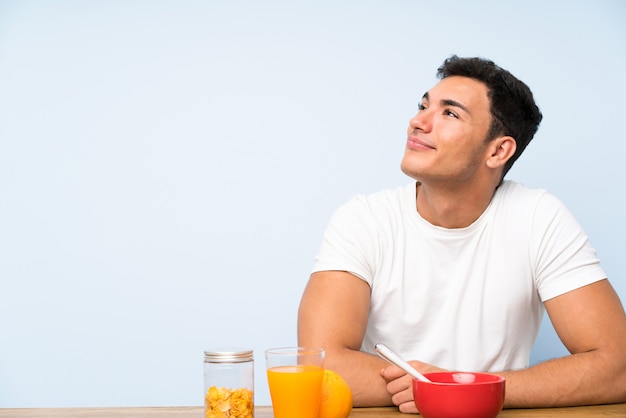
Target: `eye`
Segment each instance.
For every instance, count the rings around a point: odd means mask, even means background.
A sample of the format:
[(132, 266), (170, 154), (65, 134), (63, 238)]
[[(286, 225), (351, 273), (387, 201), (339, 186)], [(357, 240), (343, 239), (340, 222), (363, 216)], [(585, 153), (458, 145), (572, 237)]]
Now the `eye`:
[(458, 119), (459, 117), (454, 111), (447, 109), (443, 111), (446, 116), (449, 116)]
[(418, 110), (420, 110), (421, 111), (426, 109), (426, 106), (422, 103), (421, 102), (418, 106)]

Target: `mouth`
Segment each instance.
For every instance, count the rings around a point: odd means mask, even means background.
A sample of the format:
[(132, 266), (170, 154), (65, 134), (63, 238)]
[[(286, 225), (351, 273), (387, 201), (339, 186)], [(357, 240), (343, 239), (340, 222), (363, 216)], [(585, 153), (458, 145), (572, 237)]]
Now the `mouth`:
[(436, 149), (432, 146), (423, 141), (416, 137), (411, 135), (409, 135), (407, 139), (407, 148), (418, 150), (433, 150)]

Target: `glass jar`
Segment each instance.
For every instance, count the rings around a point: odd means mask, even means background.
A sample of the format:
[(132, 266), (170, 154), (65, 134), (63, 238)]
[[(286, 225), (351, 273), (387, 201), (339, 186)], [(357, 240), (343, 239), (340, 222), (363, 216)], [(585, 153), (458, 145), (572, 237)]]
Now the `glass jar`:
[(237, 418), (254, 418), (254, 368), (253, 351), (245, 349), (221, 349), (204, 352), (204, 370), (205, 414), (206, 418), (220, 418), (224, 417)]

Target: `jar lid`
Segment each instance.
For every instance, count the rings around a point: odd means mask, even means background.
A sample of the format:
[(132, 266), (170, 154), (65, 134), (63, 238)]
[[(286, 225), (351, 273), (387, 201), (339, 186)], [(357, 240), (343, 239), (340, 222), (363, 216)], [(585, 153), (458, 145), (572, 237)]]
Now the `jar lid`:
[(204, 361), (210, 363), (231, 363), (244, 362), (253, 360), (253, 350), (234, 348), (226, 348), (224, 349), (215, 349), (208, 351), (204, 351)]

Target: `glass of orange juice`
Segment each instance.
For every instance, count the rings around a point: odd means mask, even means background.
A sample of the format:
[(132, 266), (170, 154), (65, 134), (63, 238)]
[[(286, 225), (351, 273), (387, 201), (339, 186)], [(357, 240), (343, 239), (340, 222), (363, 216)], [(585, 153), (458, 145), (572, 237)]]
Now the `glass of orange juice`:
[(265, 351), (268, 381), (274, 414), (274, 418), (317, 418), (320, 400), (321, 389), (324, 372), (323, 365), (325, 352), (322, 348), (289, 347), (270, 349)]

